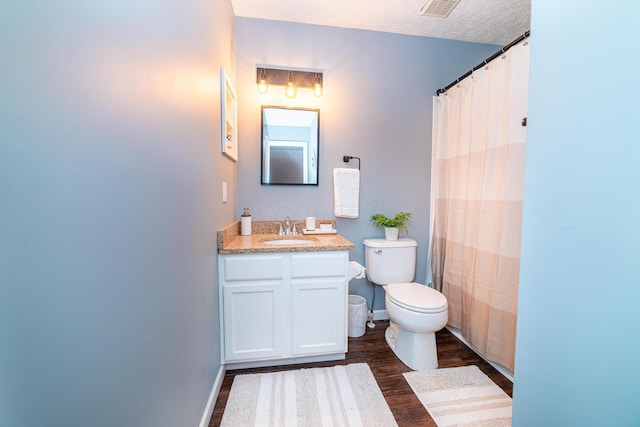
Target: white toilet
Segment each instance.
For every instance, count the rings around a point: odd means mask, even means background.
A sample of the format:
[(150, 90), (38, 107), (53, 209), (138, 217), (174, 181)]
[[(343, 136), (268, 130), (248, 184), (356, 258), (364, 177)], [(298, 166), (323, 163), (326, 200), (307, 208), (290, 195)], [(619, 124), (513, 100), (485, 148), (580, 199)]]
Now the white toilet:
[(364, 239), (367, 278), (375, 284), (382, 285), (386, 293), (385, 304), (390, 320), (390, 324), (385, 333), (387, 343), (401, 361), (413, 370), (434, 369), (438, 367), (435, 333), (446, 325), (448, 318), (448, 305), (445, 295), (431, 288), (414, 282), (416, 265), (417, 241), (407, 238), (403, 238), (396, 240), (374, 239)]

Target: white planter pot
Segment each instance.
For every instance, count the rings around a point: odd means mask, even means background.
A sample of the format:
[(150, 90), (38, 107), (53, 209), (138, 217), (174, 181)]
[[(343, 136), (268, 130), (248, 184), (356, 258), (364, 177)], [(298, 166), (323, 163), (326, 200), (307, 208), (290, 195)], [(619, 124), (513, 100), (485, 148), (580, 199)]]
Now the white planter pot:
[(399, 235), (399, 229), (394, 227), (385, 227), (385, 239), (388, 240), (397, 240)]

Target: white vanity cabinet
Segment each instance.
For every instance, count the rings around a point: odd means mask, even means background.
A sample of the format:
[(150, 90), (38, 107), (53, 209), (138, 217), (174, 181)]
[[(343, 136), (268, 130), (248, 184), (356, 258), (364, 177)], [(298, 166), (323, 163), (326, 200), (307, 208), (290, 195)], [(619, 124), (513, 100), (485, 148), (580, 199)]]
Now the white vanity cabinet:
[(222, 355), (227, 367), (249, 367), (310, 361), (343, 359), (347, 350), (348, 252), (344, 251), (304, 252), (219, 255)]

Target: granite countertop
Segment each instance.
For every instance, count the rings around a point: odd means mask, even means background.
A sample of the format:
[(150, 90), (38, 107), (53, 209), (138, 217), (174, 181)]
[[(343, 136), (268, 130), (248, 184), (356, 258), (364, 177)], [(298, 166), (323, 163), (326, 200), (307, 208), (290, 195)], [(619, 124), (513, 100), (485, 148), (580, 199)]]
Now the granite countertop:
[[(239, 222), (235, 222), (224, 228), (218, 231), (218, 254), (225, 254), (278, 253), (288, 252), (307, 252), (352, 250), (355, 248), (354, 244), (338, 234), (321, 234), (305, 235), (301, 233), (296, 235), (280, 236), (276, 233), (268, 229), (261, 227), (259, 223), (253, 225), (252, 230), (261, 232), (246, 236), (239, 235)], [(302, 243), (281, 245), (264, 243), (268, 240), (282, 240), (285, 239), (306, 240)], [(270, 223), (274, 223), (271, 221), (264, 221)]]
[[(310, 236), (304, 235), (282, 236), (271, 234), (255, 234), (250, 236), (238, 236), (233, 239), (226, 245), (218, 250), (219, 254), (240, 254), (263, 253), (286, 252), (302, 252), (329, 251), (350, 250), (354, 249), (354, 244), (338, 234), (326, 235), (316, 235)], [(265, 240), (272, 240), (274, 239), (297, 239), (305, 240), (305, 243), (279, 245), (264, 243)]]

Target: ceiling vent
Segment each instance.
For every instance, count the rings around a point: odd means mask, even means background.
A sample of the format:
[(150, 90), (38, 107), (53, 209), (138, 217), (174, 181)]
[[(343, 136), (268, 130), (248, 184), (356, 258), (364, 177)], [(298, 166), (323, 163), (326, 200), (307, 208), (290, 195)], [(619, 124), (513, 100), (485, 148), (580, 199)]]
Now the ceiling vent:
[(419, 10), (419, 15), (440, 18), (446, 18), (455, 7), (460, 0), (428, 0), (426, 4)]

